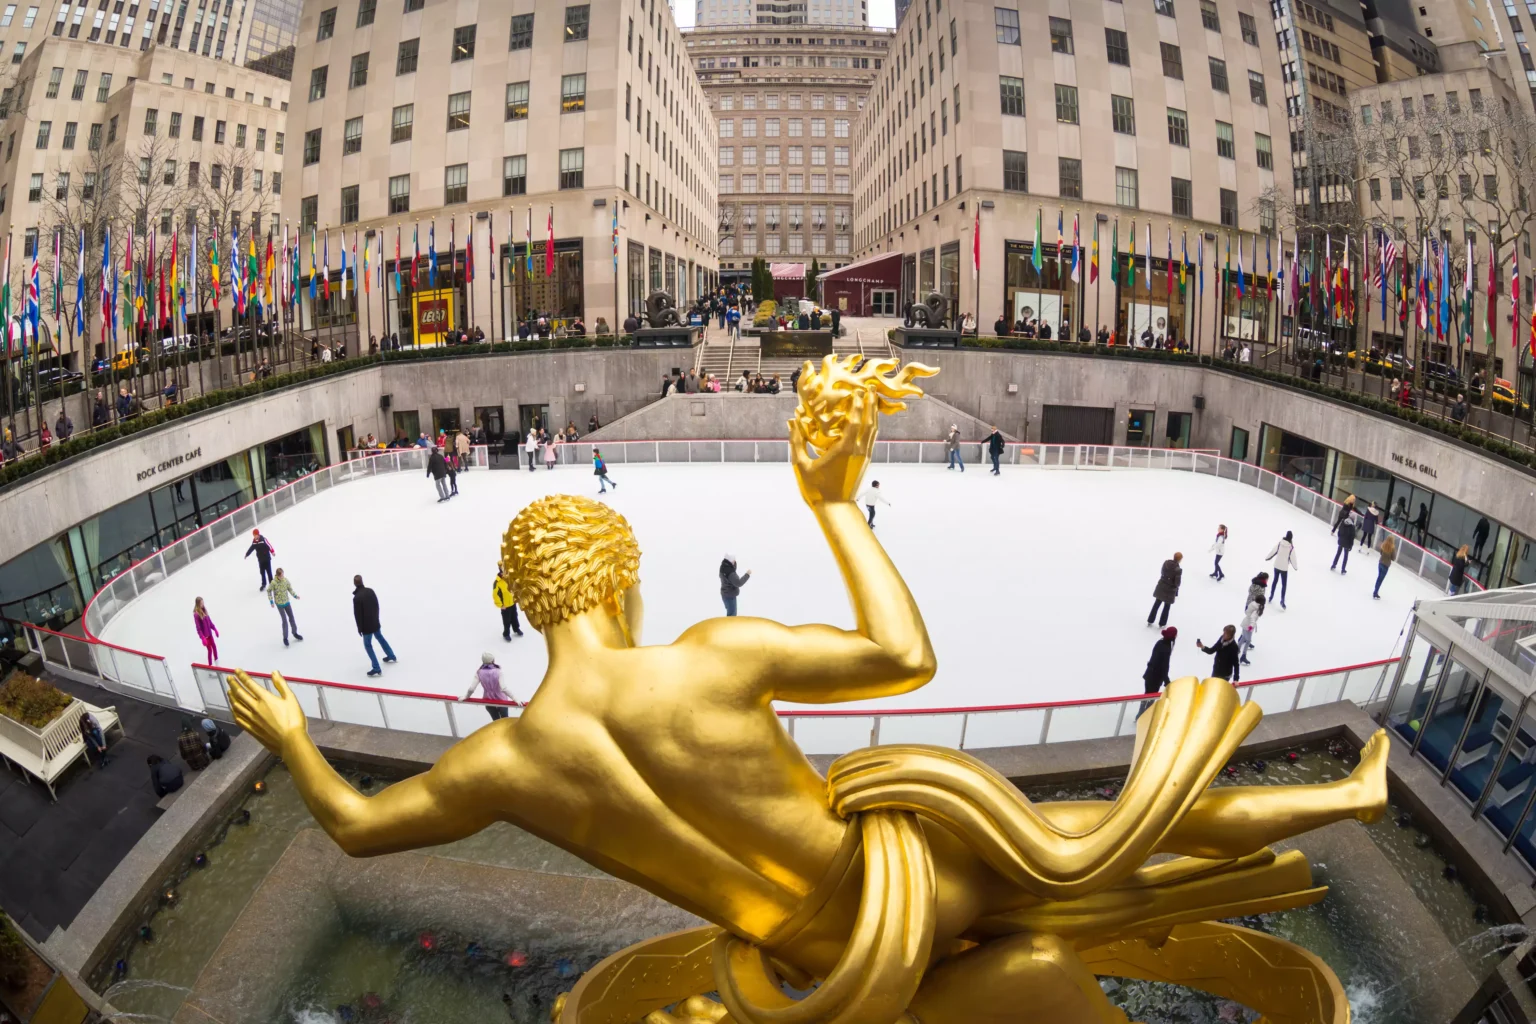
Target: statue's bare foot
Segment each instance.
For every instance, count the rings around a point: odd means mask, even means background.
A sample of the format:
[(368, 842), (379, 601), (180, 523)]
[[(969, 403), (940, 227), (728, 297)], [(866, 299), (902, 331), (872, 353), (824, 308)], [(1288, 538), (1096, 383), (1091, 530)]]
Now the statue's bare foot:
[(1388, 792), (1386, 775), (1387, 759), (1390, 752), (1390, 741), (1385, 729), (1378, 729), (1360, 752), (1360, 763), (1351, 774), (1350, 781), (1358, 789), (1356, 817), (1362, 822), (1371, 823), (1381, 818), (1387, 807)]

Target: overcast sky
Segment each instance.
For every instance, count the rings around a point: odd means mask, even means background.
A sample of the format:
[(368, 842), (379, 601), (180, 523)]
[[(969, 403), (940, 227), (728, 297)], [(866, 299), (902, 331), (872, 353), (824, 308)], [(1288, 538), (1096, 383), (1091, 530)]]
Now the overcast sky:
[[(880, 27), (893, 28), (895, 24), (895, 0), (870, 0), (870, 23), (872, 27)], [(694, 20), (694, 6), (691, 0), (675, 0), (672, 4), (675, 18), (681, 28), (692, 28)]]

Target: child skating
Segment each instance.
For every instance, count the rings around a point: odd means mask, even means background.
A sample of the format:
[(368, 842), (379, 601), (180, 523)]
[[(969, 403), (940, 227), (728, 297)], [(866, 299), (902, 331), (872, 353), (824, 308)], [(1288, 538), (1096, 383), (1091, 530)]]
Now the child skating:
[(607, 468), (598, 448), (593, 448), (594, 475), (598, 478), (600, 486), (600, 493), (606, 493), (609, 483), (616, 490), (618, 484), (609, 477)]
[(217, 665), (218, 653), (215, 639), (219, 634), (217, 628), (213, 622), (205, 606), (203, 597), (195, 597), (194, 608), (194, 622), (200, 641), (205, 649), (208, 665)]
[(294, 640), (303, 641), (303, 636), (298, 632), (291, 605), (291, 601), (300, 597), (293, 588), (291, 582), (285, 575), (283, 569), (279, 568), (268, 588), (269, 604), (278, 610), (282, 629), (284, 646), (289, 646), (289, 633), (291, 625)]
[(1225, 574), (1221, 567), (1221, 563), (1228, 534), (1228, 529), (1224, 524), (1220, 524), (1212, 546), (1209, 551), (1214, 553), (1214, 567), (1210, 577), (1219, 581), (1225, 579)]
[(880, 489), (880, 484), (877, 480), (870, 483), (858, 500), (866, 507), (868, 515), (868, 524), (873, 530), (877, 503), (882, 503), (889, 506), (890, 502), (886, 499)]

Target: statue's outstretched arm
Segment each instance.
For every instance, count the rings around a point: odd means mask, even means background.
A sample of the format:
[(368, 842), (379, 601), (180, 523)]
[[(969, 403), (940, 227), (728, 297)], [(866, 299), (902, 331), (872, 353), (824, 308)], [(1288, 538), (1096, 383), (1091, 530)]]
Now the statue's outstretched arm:
[(280, 674), (272, 674), (274, 692), (267, 690), (242, 671), (229, 679), (229, 697), (238, 724), (284, 760), (306, 804), (318, 823), (349, 856), (370, 856), (447, 843), (474, 834), (496, 820), (496, 801), (486, 798), (492, 775), (513, 778), (509, 743), (499, 727), (516, 727), (511, 719), (480, 730), (448, 750), (429, 771), (393, 785), (370, 797), (359, 793), (334, 770), (308, 736), (305, 715)]

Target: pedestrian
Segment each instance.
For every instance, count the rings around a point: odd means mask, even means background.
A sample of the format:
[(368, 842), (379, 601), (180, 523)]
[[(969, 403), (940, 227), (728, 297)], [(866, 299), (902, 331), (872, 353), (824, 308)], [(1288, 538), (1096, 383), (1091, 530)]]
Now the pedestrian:
[(516, 597), (511, 586), (511, 578), (506, 568), (500, 568), (493, 584), (493, 602), (500, 612), (504, 641), (511, 642), (513, 632), (520, 638), (523, 634), (520, 627)]
[(1368, 505), (1363, 518), (1363, 525), (1361, 531), (1361, 547), (1366, 550), (1374, 545), (1374, 537), (1377, 526), (1381, 518), (1381, 511), (1373, 500)]
[(960, 451), (960, 436), (957, 424), (951, 424), (945, 443), (948, 453), (948, 469), (954, 469), (958, 467), (963, 473), (965, 468)]
[(212, 759), (221, 759), (223, 755), (231, 745), (231, 738), (225, 730), (211, 719), (205, 717), (200, 723), (205, 736), (208, 750)]
[(1418, 532), (1418, 541), (1422, 547), (1427, 543), (1427, 535), (1429, 512), (1426, 503), (1421, 502), (1419, 506), (1419, 510), (1412, 527)]
[(1236, 626), (1229, 624), (1224, 627), (1220, 639), (1213, 645), (1208, 647), (1197, 638), (1196, 645), (1202, 652), (1214, 655), (1212, 676), (1234, 683), (1239, 681), (1239, 661), (1238, 644), (1235, 638)]
[(1269, 600), (1273, 602), (1277, 587), (1280, 594), (1280, 608), (1286, 609), (1286, 594), (1289, 572), (1296, 568), (1296, 558), (1292, 531), (1287, 531), (1283, 539), (1278, 542), (1265, 559), (1274, 561), (1275, 572), (1274, 579), (1270, 587)]
[(455, 453), (459, 463), (459, 467), (467, 473), (471, 465), (471, 441), (468, 433), (463, 431), (457, 431), (454, 441)]
[(1340, 572), (1341, 575), (1347, 574), (1347, 566), (1349, 554), (1354, 545), (1355, 537), (1355, 527), (1352, 519), (1347, 519), (1338, 525), (1337, 532), (1337, 546), (1335, 554), (1330, 570), (1339, 565), (1341, 554), (1343, 561)]
[(447, 478), (450, 489), (449, 497), (457, 496), (459, 492), (457, 486), (457, 477), (458, 473), (457, 460), (447, 461)]
[(557, 433), (551, 433), (546, 437), (543, 451), (545, 464), (547, 470), (554, 470), (557, 460), (557, 439), (560, 435)]
[(726, 553), (719, 567), (720, 591), (727, 617), (737, 616), (737, 600), (741, 589), (752, 575), (751, 569), (739, 576), (736, 570), (737, 563), (733, 555)]
[(1395, 559), (1396, 545), (1394, 539), (1389, 535), (1384, 539), (1379, 551), (1379, 559), (1378, 570), (1375, 585), (1373, 589), (1373, 599), (1380, 599), (1379, 590), (1390, 566)]
[(205, 734), (194, 727), (190, 719), (181, 717), (181, 730), (177, 738), (178, 749), (181, 757), (191, 770), (200, 770), (209, 766), (211, 760)]
[(195, 597), (194, 608), (194, 624), (201, 643), (204, 647), (207, 658), (207, 665), (217, 665), (218, 655), (215, 637), (219, 634), (217, 629), (206, 609), (203, 597)]
[(1266, 600), (1261, 596), (1251, 598), (1246, 607), (1239, 641), (1240, 664), (1246, 665), (1250, 664), (1247, 655), (1248, 651), (1253, 647), (1252, 640), (1258, 618), (1262, 615)]
[(1228, 529), (1224, 524), (1220, 524), (1212, 546), (1209, 551), (1214, 553), (1214, 567), (1210, 577), (1219, 581), (1225, 579), (1225, 574), (1221, 567), (1221, 562), (1228, 536)]
[(355, 575), (353, 597), (354, 620), (371, 663), (371, 669), (367, 674), (370, 678), (382, 675), (380, 664), (373, 648), (373, 642), (376, 638), (384, 651), (384, 663), (391, 664), (397, 661), (389, 644), (381, 632), (379, 604), (376, 592), (365, 586), (361, 575)]
[(999, 429), (994, 425), (986, 440), (988, 453), (992, 464), (992, 475), (1000, 475), (999, 463), (1005, 447), (1005, 441)]
[(289, 646), (288, 634), (291, 626), (294, 639), (301, 641), (304, 639), (298, 631), (290, 602), (300, 597), (293, 588), (291, 582), (285, 575), (283, 569), (278, 568), (268, 590), (269, 604), (277, 609), (282, 627), (284, 647)]
[(600, 427), (600, 422), (598, 417), (595, 413), (589, 417), (588, 432), (589, 434), (599, 429)]
[(1181, 566), (1182, 552), (1175, 552), (1172, 558), (1165, 560), (1161, 567), (1159, 580), (1154, 589), (1154, 602), (1147, 619), (1147, 625), (1151, 628), (1161, 606), (1161, 618), (1157, 625), (1166, 627), (1169, 611), (1177, 596), (1181, 584), (1182, 572)]
[(599, 479), (600, 487), (600, 493), (606, 493), (608, 484), (612, 484), (615, 490), (618, 484), (609, 477), (607, 466), (600, 453), (599, 449), (594, 447), (593, 452), (594, 475)]
[(1473, 537), (1472, 558), (1476, 561), (1482, 561), (1484, 548), (1490, 533), (1491, 525), (1487, 517), (1480, 517), (1474, 528)]
[(438, 495), (438, 503), (446, 501), (451, 497), (446, 479), (448, 475), (448, 465), (442, 453), (433, 447), (427, 459), (427, 475), (433, 477)]
[(501, 689), (501, 667), (496, 663), (494, 655), (486, 651), (482, 656), (482, 661), (474, 676), (474, 681), (462, 700), (468, 700), (478, 689), (482, 691), (485, 700), (495, 702), (487, 705), (487, 710), (491, 719), (495, 721), (507, 718), (509, 714), (509, 706), (518, 704)]
[(55, 422), (54, 432), (57, 440), (61, 443), (68, 440), (72, 436), (74, 429), (73, 421), (62, 408)]
[(1455, 596), (1465, 588), (1467, 578), (1466, 573), (1468, 561), (1468, 545), (1464, 544), (1456, 551), (1452, 561), (1448, 581), (1447, 593)]
[(111, 409), (104, 396), (104, 391), (98, 389), (92, 413), (92, 428), (98, 428), (107, 424), (111, 417)]
[(1355, 510), (1355, 496), (1351, 494), (1347, 496), (1345, 500), (1339, 507), (1333, 520), (1330, 533), (1337, 533), (1341, 524), (1348, 520)]
[(147, 759), (152, 789), (157, 797), (162, 799), (170, 793), (181, 789), (183, 784), (183, 774), (173, 763), (167, 762), (160, 756), (151, 754)]
[(1466, 403), (1464, 394), (1458, 393), (1456, 400), (1451, 410), (1450, 414), (1453, 421), (1459, 424), (1464, 423), (1467, 417), (1468, 408)]
[(259, 529), (253, 529), (252, 534), (253, 539), (244, 556), (248, 558), (253, 552), (257, 557), (261, 580), (259, 591), (265, 590), (272, 578), (271, 561), (272, 557), (275, 553), (275, 549)]
[[(1155, 642), (1143, 675), (1145, 693), (1150, 696), (1159, 693), (1169, 682), (1169, 676), (1171, 653), (1177, 637), (1177, 627), (1169, 626), (1163, 629), (1159, 640)], [(1152, 701), (1143, 701), (1139, 714), (1151, 706)]]
[(105, 767), (109, 762), (106, 738), (98, 722), (93, 715), (83, 711), (77, 723), (85, 750), (86, 763), (90, 764), (94, 754), (98, 770)]
[(1264, 597), (1269, 581), (1269, 573), (1261, 572), (1252, 578), (1245, 603), (1245, 608), (1247, 603), (1252, 601), (1254, 597)]
[(868, 515), (868, 524), (873, 530), (876, 503), (890, 504), (880, 490), (879, 480), (874, 480), (865, 490), (859, 500), (865, 505)]
[(539, 443), (537, 428), (530, 428), (525, 439), (524, 450), (527, 462), (527, 468), (529, 472), (534, 472)]

